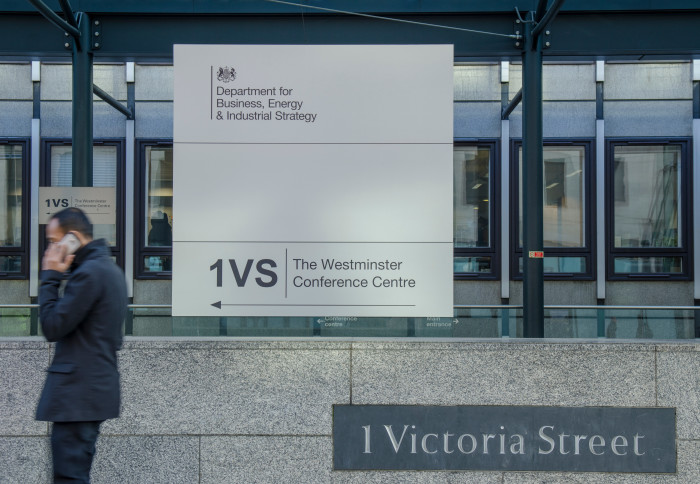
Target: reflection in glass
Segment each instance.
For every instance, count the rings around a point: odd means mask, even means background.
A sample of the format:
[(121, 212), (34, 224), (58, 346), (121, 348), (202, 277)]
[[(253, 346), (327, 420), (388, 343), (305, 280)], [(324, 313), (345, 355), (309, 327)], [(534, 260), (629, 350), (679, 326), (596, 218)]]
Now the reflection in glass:
[(453, 266), (455, 273), (491, 273), (491, 257), (474, 256), (476, 257), (455, 257)]
[(22, 145), (0, 145), (0, 247), (21, 247), (22, 236)]
[(27, 308), (0, 308), (0, 320), (3, 324), (0, 324), (0, 337), (23, 337), (37, 335), (36, 330), (32, 335), (31, 310)]
[(605, 336), (609, 338), (630, 339), (694, 339), (695, 316), (692, 310), (673, 309), (660, 307), (653, 309), (609, 309), (604, 311), (605, 321)]
[(682, 257), (616, 257), (614, 260), (614, 269), (615, 273), (627, 273), (638, 274), (645, 273), (677, 273), (679, 274), (683, 272), (682, 261)]
[(144, 268), (145, 272), (167, 272), (172, 271), (172, 257), (170, 256), (154, 255), (144, 256)]
[[(117, 173), (117, 147), (106, 145), (93, 146), (93, 187), (116, 187)], [(51, 186), (58, 187), (72, 187), (72, 145), (53, 145), (51, 149)], [(93, 224), (93, 237), (97, 239), (104, 238), (110, 246), (116, 246), (117, 241), (116, 230), (116, 224)]]
[[(566, 256), (558, 257), (550, 257), (548, 256), (543, 258), (543, 269), (544, 273), (559, 273), (582, 274), (587, 272), (587, 262), (585, 257)], [(519, 271), (523, 273), (523, 258), (519, 257)]]
[(21, 256), (0, 256), (0, 273), (21, 273)]
[[(614, 220), (614, 247), (635, 247), (676, 248), (681, 246), (680, 180), (681, 147), (677, 145), (660, 145), (630, 146), (614, 146), (614, 178), (613, 182)], [(623, 272), (637, 272), (633, 270)]]
[[(570, 247), (579, 248), (585, 246), (585, 208), (586, 204), (584, 186), (585, 174), (585, 146), (544, 146), (543, 152), (544, 166), (544, 182), (543, 237), (544, 247)], [(522, 146), (519, 151), (519, 243), (521, 248), (523, 243), (523, 189)]]
[(489, 178), (490, 158), (490, 148), (484, 147), (456, 146), (453, 154), (454, 166), (454, 247), (459, 248), (490, 247), (491, 243), (490, 238), (489, 202), (491, 198)]
[(146, 166), (145, 197), (146, 201), (145, 228), (146, 240), (144, 241), (147, 246), (155, 247), (172, 245), (172, 223), (173, 177), (173, 164), (172, 147), (147, 146), (146, 151)]

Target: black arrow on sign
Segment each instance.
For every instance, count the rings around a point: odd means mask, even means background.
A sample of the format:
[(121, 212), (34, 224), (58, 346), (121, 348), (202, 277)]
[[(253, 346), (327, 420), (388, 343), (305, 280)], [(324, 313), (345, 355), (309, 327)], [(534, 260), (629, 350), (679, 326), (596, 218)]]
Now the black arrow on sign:
[(225, 306), (268, 306), (291, 307), (415, 307), (415, 304), (250, 304), (246, 303), (232, 304), (223, 304), (219, 301), (211, 304), (211, 306), (221, 309), (222, 305)]

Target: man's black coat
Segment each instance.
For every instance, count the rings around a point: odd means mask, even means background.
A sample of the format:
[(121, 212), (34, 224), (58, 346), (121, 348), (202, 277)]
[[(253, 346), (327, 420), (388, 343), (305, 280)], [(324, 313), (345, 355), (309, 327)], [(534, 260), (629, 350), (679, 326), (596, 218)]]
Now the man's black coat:
[(79, 249), (76, 253), (62, 297), (59, 297), (59, 288), (64, 274), (51, 270), (42, 271), (39, 297), (41, 326), (47, 341), (57, 342), (54, 355), (38, 405), (36, 416), (38, 420), (60, 422), (83, 421), (98, 421), (118, 417), (120, 402), (120, 386), (116, 352), (122, 347), (122, 325), (126, 312), (127, 299), (124, 275), (113, 261), (103, 240), (95, 240)]

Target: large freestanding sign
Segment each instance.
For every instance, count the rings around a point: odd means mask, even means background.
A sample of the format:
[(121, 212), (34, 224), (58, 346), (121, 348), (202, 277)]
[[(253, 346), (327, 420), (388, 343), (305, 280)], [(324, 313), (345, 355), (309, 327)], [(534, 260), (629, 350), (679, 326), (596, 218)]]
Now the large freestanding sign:
[(276, 316), (452, 316), (452, 221), (453, 46), (307, 46), (175, 45), (174, 50), (175, 87), (174, 124), (173, 314), (177, 316)]

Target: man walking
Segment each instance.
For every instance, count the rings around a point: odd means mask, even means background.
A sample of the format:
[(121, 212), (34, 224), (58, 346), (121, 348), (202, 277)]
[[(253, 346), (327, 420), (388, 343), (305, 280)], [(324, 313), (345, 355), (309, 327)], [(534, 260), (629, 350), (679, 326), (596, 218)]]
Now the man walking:
[[(39, 298), (41, 327), (47, 340), (56, 343), (55, 352), (38, 405), (36, 419), (54, 422), (51, 437), (51, 443), (55, 483), (72, 482), (89, 483), (91, 467), (100, 425), (106, 419), (119, 417), (120, 387), (116, 353), (122, 346), (122, 325), (126, 312), (127, 297), (125, 280), (122, 272), (111, 259), (105, 240), (92, 240), (92, 224), (80, 209), (68, 208), (53, 215), (46, 228), (46, 235), (49, 245), (43, 257)], [(62, 279), (67, 279), (62, 296), (58, 296)]]

